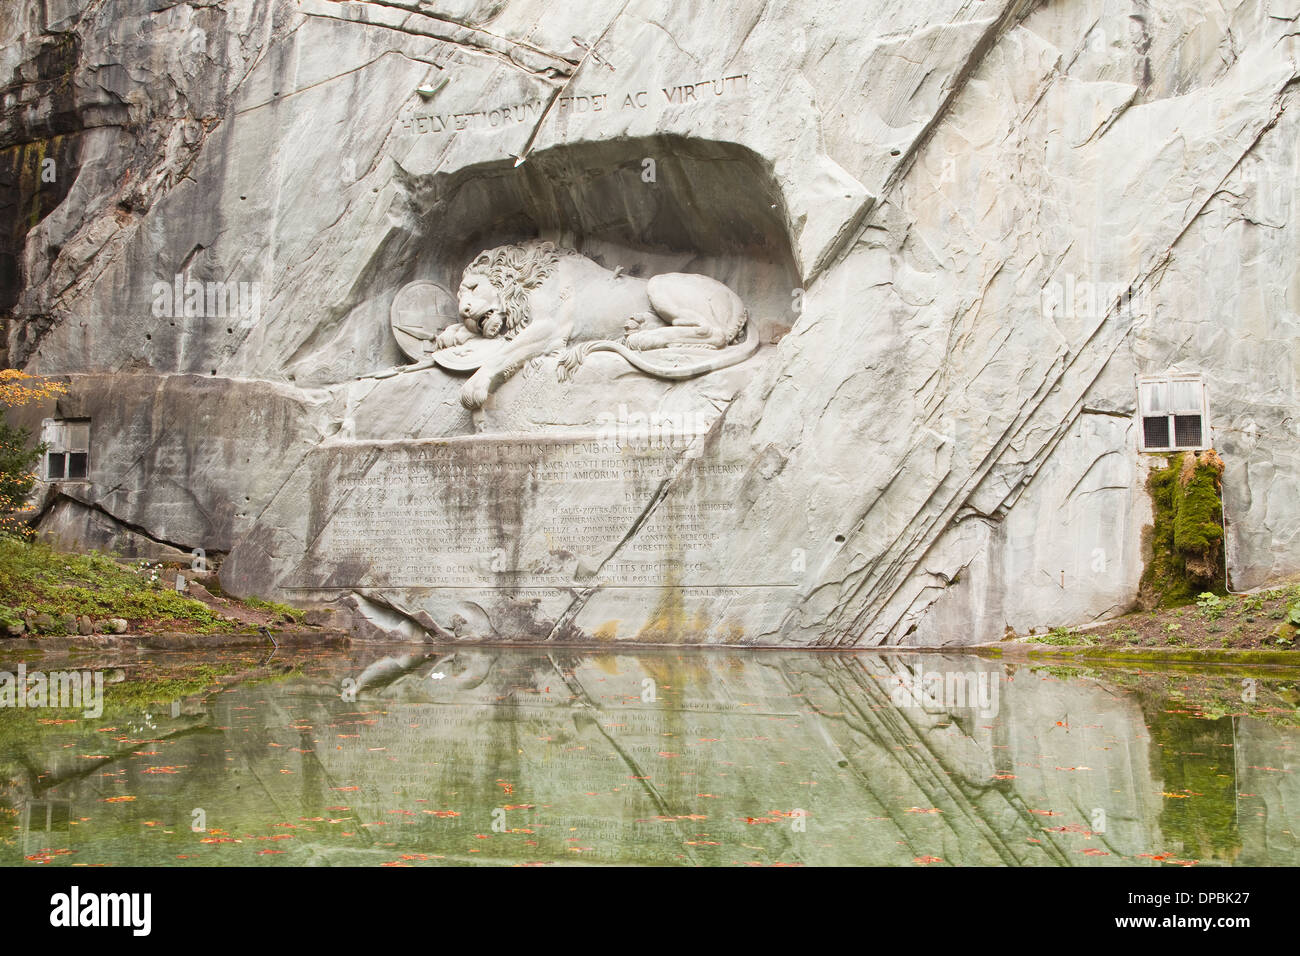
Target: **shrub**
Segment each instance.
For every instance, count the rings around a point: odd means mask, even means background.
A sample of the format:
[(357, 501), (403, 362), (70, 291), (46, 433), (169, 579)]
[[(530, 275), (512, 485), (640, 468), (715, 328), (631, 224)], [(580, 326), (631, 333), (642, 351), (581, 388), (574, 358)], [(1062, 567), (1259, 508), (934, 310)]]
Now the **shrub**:
[(44, 452), (44, 445), (29, 449), (30, 434), (26, 428), (16, 428), (0, 419), (0, 534), (22, 537), (29, 537), (31, 532), (19, 514), (26, 505), (36, 482), (34, 469)]

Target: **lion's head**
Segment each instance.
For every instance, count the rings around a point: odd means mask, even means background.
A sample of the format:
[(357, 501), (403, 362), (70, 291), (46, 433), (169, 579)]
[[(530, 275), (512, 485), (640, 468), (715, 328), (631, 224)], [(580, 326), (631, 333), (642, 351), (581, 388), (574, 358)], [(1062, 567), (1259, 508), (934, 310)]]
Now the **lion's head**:
[(524, 243), (499, 246), (480, 253), (465, 270), (457, 295), (460, 316), (466, 327), (486, 337), (493, 337), (504, 330), (505, 338), (512, 338), (531, 322), (528, 294), (552, 276), (561, 255), (572, 254), (570, 250), (562, 250), (549, 241), (530, 240)]

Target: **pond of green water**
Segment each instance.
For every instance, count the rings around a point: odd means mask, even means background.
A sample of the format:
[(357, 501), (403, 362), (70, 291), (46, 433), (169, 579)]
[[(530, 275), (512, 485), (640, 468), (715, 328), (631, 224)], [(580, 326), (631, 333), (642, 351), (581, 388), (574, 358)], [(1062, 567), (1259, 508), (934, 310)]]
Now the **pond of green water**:
[[(17, 866), (122, 865), (828, 865), (1300, 865), (1300, 775), (1297, 679), (1189, 671), (1077, 670), (1006, 664), (966, 655), (708, 651), (601, 652), (570, 649), (353, 649), (264, 655), (165, 655), (0, 661), (5, 673), (96, 670), (105, 675), (103, 711), (0, 707), (0, 864)], [(253, 667), (254, 680), (219, 676)], [(167, 684), (140, 680), (170, 674)]]

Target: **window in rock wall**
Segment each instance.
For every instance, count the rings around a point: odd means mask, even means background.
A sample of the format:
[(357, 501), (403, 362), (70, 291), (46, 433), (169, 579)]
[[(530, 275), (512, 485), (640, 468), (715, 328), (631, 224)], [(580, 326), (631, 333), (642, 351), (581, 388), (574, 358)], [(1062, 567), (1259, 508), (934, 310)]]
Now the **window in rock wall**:
[(47, 419), (42, 423), (41, 440), (47, 446), (44, 461), (43, 478), (47, 481), (84, 480), (88, 478), (89, 435), (90, 423), (88, 419)]
[(1205, 386), (1199, 376), (1182, 375), (1159, 378), (1145, 378), (1139, 381), (1139, 413), (1141, 417), (1141, 450), (1149, 452), (1159, 452), (1177, 450), (1197, 450), (1209, 447), (1208, 403)]

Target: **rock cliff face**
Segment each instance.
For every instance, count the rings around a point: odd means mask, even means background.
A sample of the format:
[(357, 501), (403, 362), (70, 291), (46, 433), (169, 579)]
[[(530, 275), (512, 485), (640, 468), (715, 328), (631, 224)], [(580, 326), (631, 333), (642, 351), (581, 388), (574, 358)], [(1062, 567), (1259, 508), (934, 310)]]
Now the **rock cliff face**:
[[(70, 396), (34, 416), (91, 419), (90, 481), (52, 485), (44, 528), (68, 541), (138, 550), (146, 542), (226, 556), (222, 581), (233, 592), (349, 607), (368, 634), (409, 639), (573, 639), (792, 644), (966, 643), (1119, 613), (1136, 598), (1149, 513), (1137, 402), (1139, 377), (1197, 373), (1206, 385), (1210, 441), (1223, 458), (1228, 567), (1239, 589), (1300, 569), (1297, 222), (1300, 1), (1249, 0), (1214, 7), (1176, 0), (946, 0), (788, 4), (740, 0), (693, 15), (674, 2), (556, 4), (525, 0), (224, 2), (163, 5), (137, 0), (54, 0), (0, 10), (0, 209), (0, 292), (10, 365), (70, 380)], [(414, 352), (394, 303), (412, 282), (436, 282), (454, 298), (464, 269), (481, 250), (541, 238), (579, 252), (627, 282), (675, 272), (711, 276), (741, 296), (758, 351), (722, 370), (685, 380), (642, 374), (616, 353), (595, 351), (563, 382), (564, 338), (497, 375), (482, 407), (464, 406), (465, 374), (435, 366), (389, 375)], [(578, 283), (545, 315), (597, 315), (606, 293)]]

